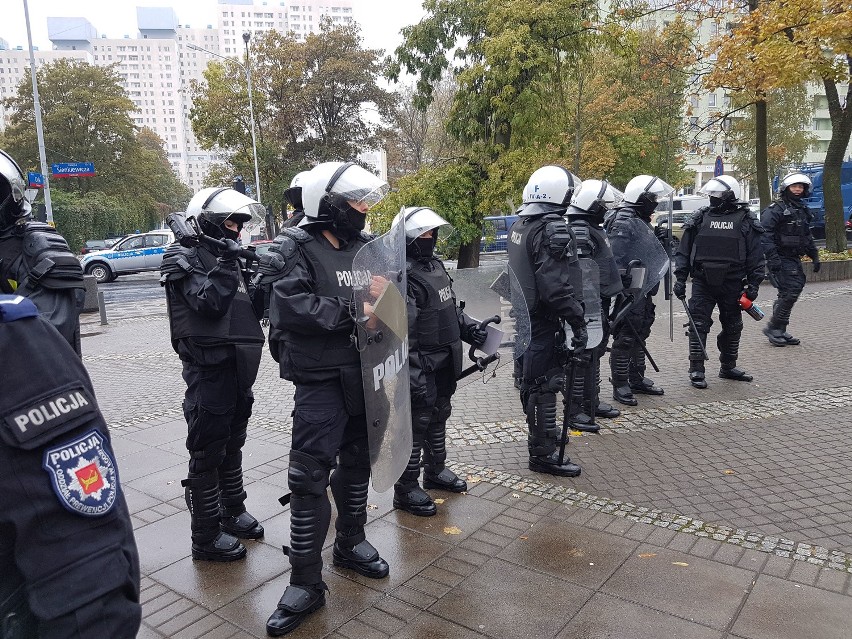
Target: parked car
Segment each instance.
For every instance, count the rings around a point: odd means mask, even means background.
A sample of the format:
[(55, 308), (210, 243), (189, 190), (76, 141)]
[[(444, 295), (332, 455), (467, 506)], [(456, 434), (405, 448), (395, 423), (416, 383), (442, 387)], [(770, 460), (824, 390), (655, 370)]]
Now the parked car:
[[(683, 232), (683, 225), (689, 215), (696, 210), (705, 206), (709, 206), (709, 198), (705, 196), (693, 195), (675, 196), (672, 201), (672, 232), (674, 249), (679, 242)], [(669, 200), (666, 199), (659, 203), (656, 210), (651, 217), (651, 225), (654, 227), (666, 225), (668, 222), (669, 208)]]
[(81, 256), (91, 252), (105, 249), (110, 248), (111, 244), (110, 240), (87, 240), (84, 244), (80, 251)]
[(113, 281), (117, 276), (159, 270), (166, 249), (174, 240), (173, 232), (166, 230), (158, 230), (147, 233), (130, 235), (120, 240), (111, 248), (89, 252), (81, 257), (81, 266), (86, 274), (93, 275), (99, 283), (105, 283)]
[(480, 253), (503, 251), (507, 251), (507, 243), (508, 231), (514, 222), (518, 219), (518, 215), (509, 215), (507, 216), (488, 216), (483, 219), (482, 236), (480, 247)]

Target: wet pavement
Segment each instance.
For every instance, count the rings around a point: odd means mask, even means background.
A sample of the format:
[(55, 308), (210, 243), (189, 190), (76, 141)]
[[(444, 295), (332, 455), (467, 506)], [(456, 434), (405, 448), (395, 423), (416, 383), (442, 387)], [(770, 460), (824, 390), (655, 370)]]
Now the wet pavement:
[[(392, 509), (391, 494), (370, 492), (367, 535), (391, 565), (390, 577), (376, 582), (331, 566), (331, 534), (325, 547), (327, 605), (289, 636), (348, 638), (478, 637), (755, 639), (848, 638), (852, 605), (852, 364), (846, 344), (852, 308), (852, 282), (809, 284), (794, 311), (790, 331), (803, 340), (800, 347), (771, 348), (759, 330), (764, 326), (745, 315), (740, 364), (756, 377), (751, 385), (715, 378), (715, 324), (709, 341), (708, 390), (695, 390), (688, 384), (683, 312), (675, 308), (675, 343), (669, 342), (668, 303), (661, 300), (649, 347), (663, 371), (649, 374), (667, 393), (661, 397), (645, 397), (615, 420), (602, 420), (602, 434), (573, 437), (567, 451), (584, 470), (577, 479), (556, 478), (527, 471), (525, 423), (507, 365), (492, 378), (468, 377), (457, 392), (448, 431), (449, 464), (469, 482), (467, 495), (431, 493), (443, 501), (435, 518), (418, 518)], [(289, 565), (280, 548), (289, 537), (289, 512), (276, 501), (286, 492), (293, 387), (278, 377), (276, 363), (266, 354), (255, 387), (256, 402), (244, 455), (249, 510), (264, 523), (266, 538), (248, 542), (247, 560), (229, 564), (194, 562), (190, 557), (189, 522), (180, 481), (186, 475), (185, 425), (180, 408), (184, 388), (178, 359), (169, 345), (165, 301), (155, 282), (141, 277), (142, 297), (133, 292), (135, 279), (105, 286), (109, 324), (102, 327), (97, 313), (84, 316), (83, 357), (111, 430), (121, 478), (133, 518), (142, 566), (143, 627), (138, 637), (223, 638), (265, 637), (264, 624), (288, 582)], [(774, 291), (764, 285), (758, 302), (768, 312)]]

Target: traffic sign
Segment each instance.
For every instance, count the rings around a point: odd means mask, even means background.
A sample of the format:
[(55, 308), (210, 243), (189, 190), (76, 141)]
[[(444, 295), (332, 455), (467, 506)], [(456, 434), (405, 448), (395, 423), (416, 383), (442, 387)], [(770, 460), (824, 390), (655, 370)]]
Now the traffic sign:
[(96, 176), (94, 164), (90, 162), (81, 162), (79, 163), (57, 163), (51, 164), (51, 177), (56, 178), (81, 177)]
[(43, 174), (36, 172), (28, 172), (28, 187), (37, 189), (44, 188), (45, 179)]
[(722, 158), (719, 154), (715, 160), (714, 171), (714, 177), (718, 177), (724, 173), (724, 163)]

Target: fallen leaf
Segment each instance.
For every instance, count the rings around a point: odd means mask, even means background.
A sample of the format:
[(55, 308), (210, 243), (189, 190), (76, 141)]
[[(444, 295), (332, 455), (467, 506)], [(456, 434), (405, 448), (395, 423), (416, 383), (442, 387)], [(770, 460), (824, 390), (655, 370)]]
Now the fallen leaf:
[(482, 481), (482, 479), (478, 476), (472, 475), (468, 475), (465, 480), (469, 483), (478, 483)]
[(441, 498), (432, 499), (435, 504), (443, 504), (445, 501), (446, 500)]
[(730, 469), (726, 469), (725, 471), (724, 469), (724, 474), (728, 475), (732, 475), (736, 474), (735, 471), (734, 471)]
[(528, 538), (528, 536), (520, 536), (520, 539), (523, 540), (527, 540)]
[(575, 437), (581, 437), (583, 436), (583, 432), (576, 430), (570, 430), (570, 436)]
[(689, 564), (684, 562), (672, 562), (672, 565), (681, 566), (681, 567), (685, 567), (689, 566)]
[(638, 556), (641, 558), (651, 558), (657, 556), (657, 554), (655, 553), (640, 553)]
[(368, 504), (367, 508), (369, 509), (367, 510), (374, 510), (378, 508), (379, 507), (375, 504)]
[(458, 535), (462, 533), (461, 529), (457, 527), (453, 526), (449, 527), (444, 527), (443, 531), (445, 534), (452, 535)]
[(520, 494), (516, 493), (513, 493), (512, 496), (514, 498), (519, 499), (521, 498)]

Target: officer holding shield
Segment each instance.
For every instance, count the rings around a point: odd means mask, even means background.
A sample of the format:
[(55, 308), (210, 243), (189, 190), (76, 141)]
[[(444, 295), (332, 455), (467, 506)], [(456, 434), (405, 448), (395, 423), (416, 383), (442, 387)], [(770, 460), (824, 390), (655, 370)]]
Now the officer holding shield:
[(354, 273), (353, 263), (358, 251), (372, 239), (364, 231), (367, 210), (380, 201), (388, 191), (388, 184), (354, 163), (330, 162), (315, 166), (301, 184), (305, 218), (298, 228), (285, 228), (261, 266), (262, 284), (270, 286), (270, 350), (279, 364), (281, 377), (295, 383), (295, 404), (288, 481), (291, 494), (281, 500), (291, 506), (291, 542), (285, 550), (291, 564), (290, 583), (266, 625), (269, 636), (281, 636), (293, 630), (312, 612), (324, 606), (326, 586), (322, 578), (322, 550), (330, 522), (331, 508), (327, 490), (330, 485), (337, 511), (333, 564), (379, 580), (389, 574), (389, 566), (365, 537), (368, 487), (371, 473), (360, 356), (353, 340), (357, 319), (367, 314), (368, 307), (357, 308), (353, 299), (353, 282), (370, 279), (367, 273)]
[(16, 377), (18, 383), (7, 384), (0, 396), (0, 564), (0, 638), (13, 639), (48, 637), (55, 639), (80, 639), (98, 637), (134, 639), (141, 621), (139, 560), (128, 510), (121, 488), (109, 431), (98, 408), (89, 376), (76, 353), (29, 299), (15, 295), (0, 295), (0, 353), (11, 362), (26, 362)]

